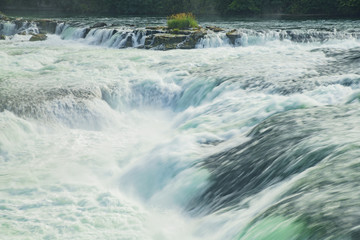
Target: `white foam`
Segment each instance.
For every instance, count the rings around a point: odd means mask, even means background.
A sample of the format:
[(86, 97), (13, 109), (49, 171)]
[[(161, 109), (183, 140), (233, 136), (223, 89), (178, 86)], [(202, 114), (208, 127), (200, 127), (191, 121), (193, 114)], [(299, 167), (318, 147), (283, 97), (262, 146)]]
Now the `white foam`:
[[(80, 41), (119, 48), (128, 32), (121, 38), (121, 31), (111, 36), (110, 30), (95, 30), (85, 39), (69, 29), (69, 41), (64, 41), (52, 34), (45, 42), (9, 41), (0, 42), (0, 106), (9, 110), (0, 113), (0, 189), (0, 208), (6, 206), (6, 237), (12, 238), (17, 233), (37, 238), (100, 239), (231, 239), (258, 213), (272, 204), (287, 182), (269, 189), (249, 201), (249, 208), (243, 211), (232, 211), (222, 214), (196, 218), (189, 217), (184, 211), (188, 203), (208, 186), (210, 173), (197, 167), (203, 158), (244, 142), (247, 134), (254, 126), (273, 114), (293, 109), (342, 104), (358, 92), (357, 74), (318, 76), (319, 67), (327, 64), (329, 60), (323, 52), (317, 51), (319, 44), (305, 44), (275, 41), (243, 48), (227, 47), (186, 51), (178, 50), (166, 52), (135, 49), (118, 50), (84, 45)], [(344, 42), (330, 43), (325, 47), (349, 49), (355, 45)], [(346, 79), (353, 81), (351, 87), (341, 83)], [(133, 43), (140, 35), (131, 35)], [(217, 39), (213, 44), (219, 46), (223, 43)], [(290, 91), (282, 95), (282, 89)], [(67, 36), (66, 29), (61, 32)]]

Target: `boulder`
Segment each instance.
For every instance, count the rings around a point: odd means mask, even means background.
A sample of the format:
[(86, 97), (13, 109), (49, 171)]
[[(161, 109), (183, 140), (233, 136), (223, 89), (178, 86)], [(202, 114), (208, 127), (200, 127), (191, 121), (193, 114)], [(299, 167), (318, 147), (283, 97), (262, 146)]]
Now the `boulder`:
[(6, 39), (5, 35), (0, 35), (0, 40), (6, 40)]
[(153, 42), (154, 36), (152, 35), (146, 35), (144, 46), (144, 48), (148, 49), (149, 47), (150, 49)]
[[(91, 30), (90, 28), (86, 28), (84, 31), (82, 38), (86, 38), (86, 37)], [(116, 31), (115, 29), (114, 31)]]
[(105, 27), (108, 25), (106, 23), (102, 22), (97, 22), (99, 23), (95, 23), (91, 28), (98, 28)]
[(210, 30), (214, 32), (224, 32), (225, 30), (219, 27), (213, 26), (206, 26), (206, 29)]
[(29, 41), (43, 41), (47, 39), (47, 36), (44, 34), (34, 34), (30, 39)]
[(187, 39), (187, 35), (173, 34), (165, 33), (161, 33), (159, 34), (155, 34), (150, 44), (146, 46), (145, 47), (145, 48), (149, 48), (163, 50), (168, 50), (180, 48), (179, 47), (178, 45), (183, 42)]
[(241, 37), (241, 33), (240, 33), (235, 29), (233, 30), (232, 30), (226, 33), (226, 37), (227, 36), (229, 40), (232, 45), (236, 45), (239, 43), (237, 43), (242, 36)]
[(197, 43), (206, 35), (206, 31), (202, 29), (198, 29), (200, 30), (193, 31), (189, 34), (186, 40), (181, 43), (180, 43), (178, 47), (181, 49), (192, 49), (196, 48)]
[[(195, 48), (200, 39), (204, 37), (207, 34), (205, 29), (199, 28), (200, 29), (184, 30), (179, 30), (173, 29), (169, 30), (165, 28), (161, 28), (165, 30), (161, 33), (149, 34), (147, 29), (146, 34), (145, 44), (144, 48), (149, 49), (165, 50), (178, 49), (191, 49)], [(158, 31), (157, 29), (152, 31)]]

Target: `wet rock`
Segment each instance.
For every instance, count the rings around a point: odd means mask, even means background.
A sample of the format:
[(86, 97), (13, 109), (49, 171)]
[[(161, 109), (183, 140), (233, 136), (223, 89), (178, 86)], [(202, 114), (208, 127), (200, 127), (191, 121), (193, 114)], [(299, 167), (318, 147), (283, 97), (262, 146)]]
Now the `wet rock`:
[(36, 34), (32, 36), (29, 41), (43, 41), (47, 39), (47, 36), (44, 34)]
[(179, 48), (182, 49), (192, 49), (196, 48), (197, 43), (204, 37), (205, 37), (206, 33), (204, 30), (200, 29), (200, 30), (193, 31), (190, 33), (185, 41), (179, 44)]
[(97, 22), (99, 23), (95, 23), (91, 28), (98, 28), (105, 27), (108, 25), (106, 23), (102, 22)]
[(232, 45), (238, 45), (238, 42), (241, 38), (242, 37), (240, 33), (238, 33), (238, 31), (234, 29), (235, 30), (232, 30), (226, 33), (226, 37), (227, 36), (229, 40)]
[(169, 29), (167, 27), (163, 26), (149, 26), (144, 29), (151, 30), (164, 30), (162, 31)]
[(145, 39), (144, 48), (151, 48), (151, 46), (153, 42), (154, 36), (152, 35), (147, 35)]
[(132, 35), (130, 34), (126, 36), (125, 44), (120, 48), (128, 48), (133, 47)]
[(145, 28), (146, 32), (146, 35), (152, 35), (160, 33), (165, 33), (167, 30), (167, 28), (162, 26), (157, 26), (155, 27), (147, 27)]
[(0, 40), (6, 40), (6, 39), (5, 35), (0, 35)]
[(114, 29), (112, 32), (111, 36), (115, 35), (118, 31)]
[(147, 36), (156, 34), (161, 33), (165, 33), (165, 31), (161, 30), (151, 30), (147, 29), (146, 32), (146, 34)]
[(146, 48), (149, 48), (161, 50), (167, 50), (176, 49), (180, 47), (178, 45), (183, 42), (187, 39), (187, 35), (176, 34), (162, 33), (160, 34), (155, 34), (150, 45), (146, 46)]
[(11, 19), (7, 16), (1, 12), (0, 13), (0, 20), (6, 21), (10, 21)]
[(55, 21), (46, 19), (42, 19), (35, 22), (39, 29), (41, 33), (47, 33), (54, 34), (56, 32), (56, 28), (58, 23)]
[(12, 22), (15, 23), (17, 29), (21, 28), (26, 22), (25, 20), (21, 19), (17, 19), (14, 21)]
[[(90, 28), (86, 28), (84, 31), (84, 34), (82, 38), (86, 38), (86, 37), (91, 30)], [(114, 31), (116, 31), (115, 29)]]
[(219, 27), (213, 26), (206, 26), (206, 29), (210, 30), (214, 32), (224, 32), (225, 30)]
[[(191, 49), (195, 48), (199, 41), (207, 35), (210, 31), (215, 32), (224, 32), (225, 30), (221, 28), (213, 26), (209, 26), (205, 28), (195, 28), (183, 30), (177, 29), (169, 29), (165, 26), (150, 26), (143, 29), (135, 29), (129, 32), (125, 32), (118, 37), (121, 41), (121, 48), (128, 48), (133, 47), (149, 49), (167, 50), (176, 49)], [(29, 34), (33, 35), (30, 39), (30, 41), (42, 41), (47, 39), (46, 33), (52, 34), (56, 33), (56, 29), (58, 25), (57, 21), (48, 19), (34, 20), (39, 30), (40, 34), (36, 34), (39, 32), (29, 32), (32, 26), (32, 20), (20, 19), (13, 19), (12, 22), (15, 23), (18, 34)], [(81, 38), (85, 38), (93, 28), (109, 27), (105, 22), (99, 22), (89, 27), (84, 29)], [(234, 45), (241, 36), (236, 30), (234, 30), (227, 33), (226, 34), (230, 40), (230, 42)], [(117, 30), (113, 29), (111, 36), (119, 32)]]
[(206, 30), (201, 28), (193, 30), (167, 30), (167, 28), (163, 33), (149, 34), (146, 35), (145, 44), (145, 49), (169, 50), (176, 49), (191, 49), (195, 48), (200, 39), (206, 35)]

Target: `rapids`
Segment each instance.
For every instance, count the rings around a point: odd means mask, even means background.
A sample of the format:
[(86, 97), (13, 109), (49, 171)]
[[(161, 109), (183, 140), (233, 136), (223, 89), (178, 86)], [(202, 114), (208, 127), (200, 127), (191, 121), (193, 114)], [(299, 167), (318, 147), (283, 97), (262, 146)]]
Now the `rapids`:
[[(242, 36), (233, 47), (222, 33), (212, 33), (197, 43), (197, 49), (187, 50), (157, 51), (138, 48), (143, 42), (140, 29), (150, 24), (164, 24), (163, 20), (155, 18), (77, 19), (60, 19), (55, 32), (42, 42), (28, 42), (30, 36), (16, 34), (25, 31), (39, 33), (32, 21), (20, 26), (7, 22), (0, 23), (0, 33), (8, 36), (0, 43), (0, 239), (237, 239), (242, 240), (259, 239), (360, 239), (360, 233), (360, 40), (360, 22), (355, 20), (268, 21), (202, 20), (202, 25), (215, 25), (228, 29), (236, 29)], [(83, 38), (84, 29), (98, 21), (107, 22), (113, 28), (93, 29)], [(129, 34), (136, 46), (120, 50)]]

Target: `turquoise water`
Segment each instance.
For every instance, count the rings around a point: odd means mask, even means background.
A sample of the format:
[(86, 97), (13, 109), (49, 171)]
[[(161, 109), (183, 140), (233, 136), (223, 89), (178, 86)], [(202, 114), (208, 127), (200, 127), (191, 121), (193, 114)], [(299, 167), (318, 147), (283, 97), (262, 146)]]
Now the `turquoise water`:
[[(97, 31), (91, 38), (77, 38), (75, 32), (97, 21), (116, 23), (115, 28), (130, 32), (135, 28), (126, 24), (144, 27), (152, 18), (70, 19), (70, 24), (43, 42), (28, 42), (29, 36), (15, 35), (0, 43), (0, 239), (268, 239), (358, 239), (360, 233), (359, 176), (360, 142), (359, 114), (360, 84), (360, 49), (358, 21), (346, 20), (278, 21), (230, 21), (202, 22), (203, 25), (217, 25), (229, 29), (235, 28), (243, 34), (237, 47), (229, 46), (223, 36), (214, 33), (192, 50), (155, 51), (132, 48), (121, 49), (109, 44), (108, 39), (99, 40), (108, 30)], [(8, 33), (16, 30), (10, 23), (6, 23)], [(30, 31), (36, 31), (36, 26), (31, 26)]]

